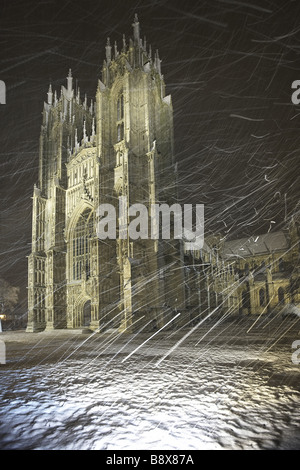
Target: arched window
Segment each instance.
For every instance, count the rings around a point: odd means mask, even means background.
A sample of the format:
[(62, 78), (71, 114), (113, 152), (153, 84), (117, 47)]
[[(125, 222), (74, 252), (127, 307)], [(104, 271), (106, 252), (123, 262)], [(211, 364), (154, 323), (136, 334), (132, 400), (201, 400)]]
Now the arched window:
[(265, 291), (262, 287), (259, 291), (259, 298), (260, 306), (265, 306)]
[(285, 268), (284, 262), (282, 258), (280, 258), (278, 262), (279, 271), (282, 272), (286, 269)]
[(123, 94), (121, 94), (118, 99), (117, 104), (117, 121), (120, 121), (124, 119), (124, 99)]
[(280, 304), (284, 304), (285, 302), (285, 295), (284, 290), (281, 286), (278, 290), (278, 301)]
[(122, 92), (121, 92), (118, 97), (117, 104), (117, 141), (119, 142), (123, 140), (124, 138), (124, 97)]
[(73, 280), (81, 280), (84, 276), (87, 280), (90, 276), (90, 245), (89, 241), (92, 235), (93, 231), (93, 221), (90, 210), (86, 209), (80, 216), (77, 223), (73, 233), (72, 247), (73, 263)]
[(246, 290), (242, 292), (242, 307), (245, 309), (249, 309), (250, 307), (250, 295), (249, 291)]

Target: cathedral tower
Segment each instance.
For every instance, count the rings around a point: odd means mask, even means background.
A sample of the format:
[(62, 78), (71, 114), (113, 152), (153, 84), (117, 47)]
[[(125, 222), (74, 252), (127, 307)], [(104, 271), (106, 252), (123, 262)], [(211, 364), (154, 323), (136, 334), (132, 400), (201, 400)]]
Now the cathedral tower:
[[(184, 305), (184, 291), (181, 240), (167, 239), (131, 239), (128, 234), (130, 219), (127, 208), (134, 204), (142, 204), (151, 214), (151, 205), (165, 203), (170, 206), (176, 202), (176, 169), (173, 146), (173, 115), (171, 97), (165, 95), (165, 87), (158, 50), (154, 55), (140, 36), (140, 25), (136, 15), (133, 24), (133, 37), (128, 44), (124, 36), (121, 48), (107, 40), (101, 78), (98, 82), (95, 102), (81, 101), (79, 89), (74, 90), (71, 70), (67, 78), (67, 87), (62, 87), (59, 99), (50, 86), (44, 109), (40, 143), (39, 180), (33, 195), (32, 251), (29, 256), (28, 297), (29, 308), (28, 331), (62, 328), (88, 328), (101, 331), (113, 327), (129, 332), (134, 329), (160, 327), (169, 322)], [(113, 205), (118, 215), (115, 238), (101, 240), (97, 235), (98, 207), (104, 204)]]

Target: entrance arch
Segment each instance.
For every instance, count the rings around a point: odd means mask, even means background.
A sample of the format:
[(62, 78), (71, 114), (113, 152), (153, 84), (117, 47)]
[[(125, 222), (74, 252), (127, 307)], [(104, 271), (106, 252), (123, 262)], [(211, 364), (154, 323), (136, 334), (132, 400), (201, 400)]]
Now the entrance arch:
[(92, 301), (88, 300), (84, 303), (83, 309), (82, 322), (82, 326), (87, 327), (90, 325), (91, 321), (91, 302)]
[(86, 295), (80, 295), (75, 304), (74, 313), (74, 320), (73, 327), (78, 328), (87, 327), (90, 325), (91, 321), (91, 299)]

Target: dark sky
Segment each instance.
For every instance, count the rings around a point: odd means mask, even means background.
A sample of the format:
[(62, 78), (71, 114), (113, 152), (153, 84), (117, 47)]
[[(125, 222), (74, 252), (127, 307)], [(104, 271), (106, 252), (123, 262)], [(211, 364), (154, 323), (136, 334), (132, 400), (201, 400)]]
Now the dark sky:
[(176, 155), (180, 171), (179, 189), (182, 202), (205, 203), (207, 232), (221, 230), (224, 235), (233, 238), (282, 228), (286, 206), (288, 219), (292, 215), (299, 197), (299, 147), (300, 107), (291, 103), (291, 83), (300, 78), (300, 1), (229, 0), (179, 1), (175, 0), (139, 1), (58, 1), (0, 0), (0, 79), (5, 81), (7, 88), (7, 105), (0, 105), (1, 210), (0, 257), (0, 276), (23, 289), (27, 281), (27, 256), (30, 252), (31, 228), (31, 200), (33, 185), (37, 180), (38, 146), (43, 105), (50, 81), (58, 93), (70, 68), (83, 94), (94, 97), (103, 61), (107, 36), (121, 46), (122, 35), (131, 36), (134, 13), (138, 14), (142, 34), (152, 46), (152, 50), (159, 49), (167, 90), (173, 99)]

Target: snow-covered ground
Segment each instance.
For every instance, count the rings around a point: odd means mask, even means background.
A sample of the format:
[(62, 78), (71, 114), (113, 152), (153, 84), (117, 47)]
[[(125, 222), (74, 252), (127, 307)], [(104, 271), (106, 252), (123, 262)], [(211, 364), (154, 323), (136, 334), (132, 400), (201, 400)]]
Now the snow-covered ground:
[[(189, 335), (190, 330), (161, 332), (149, 340), (150, 334), (119, 336), (114, 332), (103, 334), (75, 334), (71, 332), (55, 332), (32, 334), (21, 332), (3, 332), (0, 339), (6, 342), (7, 364), (0, 366), (1, 385), (0, 390), (0, 449), (154, 449), (300, 449), (300, 366), (292, 362), (292, 341), (299, 339), (299, 318), (280, 318), (255, 322), (249, 319), (243, 323), (229, 320), (220, 324), (206, 323)], [(186, 340), (178, 344), (185, 334)]]

